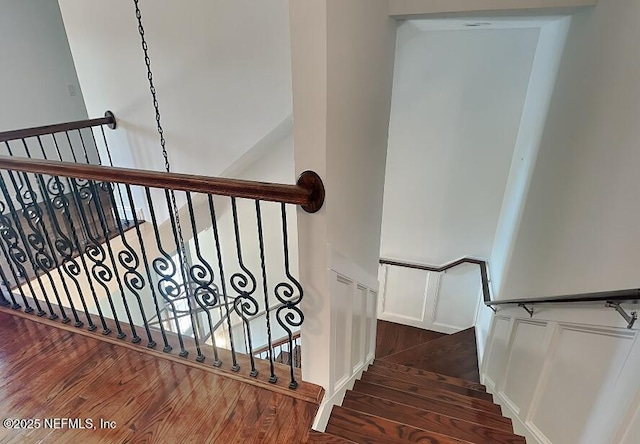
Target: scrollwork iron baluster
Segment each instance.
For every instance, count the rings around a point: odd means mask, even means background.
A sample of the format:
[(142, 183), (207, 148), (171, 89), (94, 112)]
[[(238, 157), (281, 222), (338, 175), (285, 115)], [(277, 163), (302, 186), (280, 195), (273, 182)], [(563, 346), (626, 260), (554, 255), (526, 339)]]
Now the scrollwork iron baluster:
[(139, 257), (129, 243), (125, 235), (113, 193), (112, 184), (106, 182), (102, 182), (99, 187), (108, 194), (112, 204), (116, 223), (124, 248), (118, 252), (118, 262), (127, 269), (124, 275), (124, 282), (127, 287), (133, 294), (137, 301), (141, 316), (148, 339), (147, 348), (153, 348), (157, 345), (152, 336), (146, 314), (144, 310), (140, 293), (145, 287), (145, 279), (137, 270), (140, 264)]
[(197, 354), (196, 360), (200, 362), (204, 361), (204, 355), (202, 354), (198, 332), (196, 328), (197, 320), (195, 317), (195, 311), (192, 305), (192, 301), (191, 286), (188, 265), (185, 256), (186, 250), (185, 252), (184, 245), (180, 242), (181, 238), (178, 234), (177, 222), (175, 214), (171, 211), (175, 206), (174, 197), (170, 190), (165, 189), (165, 196), (169, 213), (169, 220), (171, 225), (177, 253), (180, 266), (179, 268), (184, 286), (189, 313), (192, 326), (193, 336)]
[[(16, 285), (22, 288), (18, 276), (24, 277), (37, 309), (37, 316), (41, 317), (46, 314), (41, 307), (32, 286), (26, 269), (23, 264), (29, 262), (45, 297), (48, 303), (48, 299), (38, 273), (38, 266), (30, 251), (29, 244), (27, 237), (21, 225), (18, 214), (3, 177), (0, 176), (0, 187), (9, 209), (10, 214), (17, 231), (17, 236), (6, 217), (3, 221), (3, 226), (6, 228), (2, 234), (8, 246), (8, 253), (17, 268)], [(12, 173), (8, 172), (10, 178), (16, 190), (19, 190)], [(22, 242), (24, 249), (20, 248), (18, 244), (18, 237)], [(27, 314), (30, 307), (24, 298)], [(50, 316), (54, 314), (49, 302)]]
[[(295, 378), (293, 358), (293, 334), (292, 327), (300, 327), (304, 321), (304, 316), (299, 307), (299, 305), (303, 297), (303, 290), (301, 285), (291, 274), (290, 270), (286, 208), (285, 204), (281, 202), (281, 210), (283, 241), (285, 268), (285, 273), (290, 282), (281, 282), (276, 285), (274, 293), (279, 301), (284, 305), (277, 309), (276, 314), (276, 318), (281, 327), (287, 332), (290, 352), (289, 363), (291, 380), (289, 387), (293, 389), (297, 388), (298, 384)], [(298, 292), (298, 297), (294, 296), (294, 285)]]
[(256, 216), (258, 233), (261, 267), (263, 282), (264, 299), (268, 346), (268, 353), (270, 365), (270, 377), (269, 382), (274, 383), (278, 382), (275, 373), (272, 339), (270, 316), (271, 315), (268, 297), (268, 289), (266, 269), (265, 253), (262, 220), (260, 201), (255, 199)]
[(182, 358), (188, 356), (188, 352), (185, 348), (174, 299), (180, 296), (180, 286), (174, 279), (177, 268), (171, 257), (163, 248), (151, 195), (149, 187), (145, 187), (145, 192), (149, 209), (157, 246), (162, 257), (156, 257), (152, 262), (153, 268), (160, 278), (158, 285), (158, 291), (165, 301), (170, 305), (176, 325), (176, 332), (181, 350), (179, 354)]
[(212, 222), (212, 229), (217, 255), (220, 278), (222, 289), (222, 296), (224, 299), (224, 303), (226, 314), (226, 319), (232, 358), (232, 371), (236, 372), (240, 370), (239, 364), (238, 366), (231, 321), (231, 313), (228, 300), (228, 294), (226, 290), (225, 276), (218, 228), (215, 208), (212, 195), (208, 195), (209, 208)]
[(133, 215), (133, 221), (140, 247), (140, 251), (147, 276), (149, 282), (149, 286), (152, 296), (157, 317), (158, 317), (159, 326), (163, 340), (164, 346), (163, 351), (167, 353), (171, 351), (172, 349), (168, 342), (164, 326), (163, 326), (161, 314), (155, 290), (152, 281), (152, 277), (149, 265), (145, 246), (140, 228), (140, 223), (138, 220), (135, 209), (132, 192), (129, 184), (124, 184), (127, 192), (129, 204)]
[[(51, 274), (51, 270), (59, 268), (55, 253), (49, 241), (49, 235), (43, 221), (43, 213), (41, 208), (37, 201), (37, 196), (26, 173), (22, 173), (27, 190), (23, 195), (18, 197), (19, 202), (22, 207), (25, 218), (32, 231), (27, 237), (30, 245), (35, 251), (35, 258), (40, 269), (45, 273), (49, 280), (61, 314), (63, 323), (69, 323), (70, 321), (65, 312), (54, 280)], [(56, 319), (58, 315), (52, 315), (49, 319)], [(47, 195), (43, 194), (42, 198), (46, 201)], [(50, 306), (46, 293), (44, 293), (46, 299), (49, 306)], [(51, 249), (47, 252), (47, 246)], [(58, 269), (58, 273), (62, 276)]]
[(219, 367), (222, 363), (219, 356), (214, 333), (214, 328), (211, 315), (210, 310), (217, 305), (220, 298), (218, 287), (214, 283), (214, 275), (213, 270), (208, 261), (204, 259), (201, 252), (191, 195), (188, 191), (186, 194), (192, 230), (194, 237), (194, 243), (197, 257), (201, 264), (193, 264), (190, 268), (189, 272), (193, 281), (196, 285), (193, 294), (195, 301), (205, 313), (207, 317), (211, 338), (214, 357), (213, 365)]
[[(247, 342), (248, 348), (247, 353), (250, 357), (251, 369), (250, 376), (255, 377), (259, 374), (255, 365), (255, 359), (253, 353), (252, 341), (250, 323), (248, 317), (255, 316), (259, 311), (258, 303), (252, 295), (255, 292), (257, 284), (256, 279), (244, 264), (242, 256), (241, 242), (238, 219), (236, 198), (231, 197), (232, 211), (238, 264), (242, 271), (234, 273), (229, 280), (231, 285), (238, 295), (234, 301), (234, 309), (238, 315), (242, 318), (246, 333)], [(247, 288), (250, 281), (251, 287)]]
[[(113, 278), (113, 271), (108, 268), (104, 263), (106, 256), (104, 249), (101, 244), (100, 240), (94, 237), (90, 230), (87, 230), (89, 243), (83, 247), (84, 254), (92, 263), (91, 270), (91, 274), (102, 288), (106, 296), (109, 303), (118, 334), (118, 339), (122, 339), (126, 337), (119, 321), (115, 307), (108, 284)], [(79, 212), (81, 220), (81, 225), (88, 226), (89, 224), (85, 210), (82, 201), (93, 197), (89, 181), (74, 178), (70, 178), (70, 182), (72, 189), (72, 194), (76, 207)], [(100, 316), (104, 327), (103, 334), (109, 334), (110, 331), (104, 322), (104, 318)], [(96, 296), (96, 307), (100, 306)]]

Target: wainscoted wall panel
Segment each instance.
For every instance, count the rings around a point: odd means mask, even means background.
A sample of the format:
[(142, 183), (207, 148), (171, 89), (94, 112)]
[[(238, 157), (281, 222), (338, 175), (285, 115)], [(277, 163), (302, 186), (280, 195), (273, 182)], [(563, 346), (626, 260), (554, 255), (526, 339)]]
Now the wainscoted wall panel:
[(496, 381), (500, 381), (503, 371), (506, 367), (507, 359), (509, 332), (511, 326), (511, 322), (509, 318), (501, 317), (496, 317), (494, 321), (493, 330), (494, 334), (492, 338), (493, 340), (489, 343), (486, 362), (488, 362), (487, 372), (486, 376), (489, 380), (489, 384), (494, 385)]
[(425, 322), (426, 303), (428, 298), (427, 291), (430, 277), (433, 273), (408, 268), (383, 266), (384, 274), (383, 296), (381, 299), (381, 314), (415, 324), (421, 324)]
[(333, 364), (333, 380), (337, 384), (341, 384), (351, 376), (351, 341), (345, 342), (345, 338), (350, 338), (352, 330), (352, 307), (351, 305), (355, 286), (353, 280), (338, 274), (333, 274), (331, 282), (332, 308), (332, 316), (334, 320), (334, 337), (332, 343), (336, 352)]
[[(531, 425), (537, 430), (551, 443), (574, 443), (581, 442), (583, 431), (601, 392), (607, 385), (611, 378), (615, 379), (620, 371), (629, 352), (633, 336), (612, 330), (594, 330), (573, 328), (568, 326), (560, 326), (559, 331), (553, 341), (551, 353), (537, 390), (538, 396), (529, 415)], [(558, 412), (568, 412), (571, 416), (570, 427), (560, 418), (564, 417)]]
[(520, 308), (502, 308), (493, 318), (480, 376), (497, 403), (502, 404), (504, 414), (513, 419), (516, 432), (525, 436), (529, 444), (628, 444), (640, 442), (640, 381), (637, 376), (640, 365), (640, 342), (637, 338), (637, 328), (629, 330), (621, 318), (612, 318), (611, 310), (598, 307), (574, 308), (570, 313), (566, 307), (556, 310), (552, 307), (539, 306), (532, 319)]
[(438, 278), (434, 302), (432, 321), (433, 325), (455, 331), (460, 331), (474, 324), (478, 305), (480, 300), (478, 296), (481, 290), (480, 280), (477, 266), (466, 264), (450, 270), (445, 273), (435, 274)]
[(378, 292), (370, 289), (368, 291), (368, 296), (366, 302), (366, 327), (365, 331), (366, 335), (365, 339), (366, 347), (366, 358), (367, 362), (372, 362), (375, 356), (376, 333), (377, 319), (377, 308)]
[(511, 403), (512, 409), (517, 413), (521, 413), (522, 409), (530, 404), (543, 364), (545, 351), (544, 344), (546, 323), (535, 322), (524, 320), (517, 320), (514, 325), (513, 338), (513, 344), (511, 345), (503, 382), (499, 388), (500, 392), (507, 401)]
[(426, 271), (384, 264), (380, 266), (379, 275), (381, 293), (379, 298), (378, 317), (384, 320), (446, 333), (454, 333), (474, 325), (479, 303), (480, 281), (477, 266), (462, 266), (444, 273), (434, 273)]
[(328, 272), (331, 313), (331, 347), (336, 352), (331, 354), (329, 385), (313, 426), (317, 430), (324, 431), (332, 406), (341, 403), (345, 393), (361, 375), (374, 358), (376, 329), (376, 313), (378, 290), (379, 285), (376, 276), (371, 276), (350, 260), (332, 248), (328, 246), (332, 264)]

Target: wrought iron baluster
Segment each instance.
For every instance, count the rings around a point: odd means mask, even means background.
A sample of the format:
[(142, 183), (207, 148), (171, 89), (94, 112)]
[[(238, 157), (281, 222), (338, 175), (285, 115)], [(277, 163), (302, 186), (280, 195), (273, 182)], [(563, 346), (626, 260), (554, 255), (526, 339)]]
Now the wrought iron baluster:
[[(43, 223), (44, 237), (46, 241), (52, 257), (55, 262), (55, 267), (59, 276), (71, 310), (74, 318), (76, 327), (81, 327), (83, 324), (79, 318), (65, 279), (61, 269), (61, 265), (58, 261), (55, 251), (57, 250), (63, 259), (62, 269), (66, 260), (66, 250), (72, 251), (72, 247), (68, 237), (65, 236), (60, 229), (55, 212), (55, 208), (53, 207), (49, 198), (49, 190), (45, 184), (42, 174), (37, 174), (36, 179), (50, 220), (53, 226), (53, 230), (57, 237), (53, 245)], [(48, 159), (40, 136), (36, 136), (44, 159)], [(78, 291), (79, 296), (83, 298), (82, 292)], [(53, 177), (49, 181), (51, 184)], [(76, 269), (79, 269), (76, 263)], [(52, 285), (55, 287), (52, 281)]]
[(222, 363), (219, 356), (214, 333), (214, 328), (210, 311), (219, 302), (219, 288), (213, 283), (214, 279), (213, 269), (208, 262), (202, 255), (197, 230), (192, 200), (191, 193), (187, 192), (186, 194), (192, 230), (194, 237), (194, 243), (196, 251), (196, 255), (201, 264), (193, 264), (190, 268), (189, 272), (192, 280), (197, 286), (193, 292), (193, 296), (196, 302), (206, 314), (211, 335), (212, 346), (214, 355), (214, 360), (213, 365), (219, 367)]
[[(30, 249), (27, 236), (21, 224), (18, 213), (13, 203), (4, 179), (0, 175), (0, 186), (19, 237), (25, 249), (21, 249), (18, 245), (18, 238), (11, 236), (13, 240), (9, 245), (9, 253), (13, 260), (18, 271), (18, 275), (23, 276), (30, 291), (33, 301), (37, 308), (37, 315), (40, 317), (46, 314), (42, 309), (34, 291), (26, 269), (23, 264), (29, 262), (42, 291), (49, 309), (50, 317), (53, 319), (57, 318), (52, 308), (45, 290), (38, 273), (38, 264), (34, 258)], [(7, 171), (16, 192), (18, 192), (19, 188), (11, 171)], [(22, 199), (21, 194), (17, 193), (18, 200)], [(7, 230), (5, 234), (16, 234)], [(16, 280), (16, 284), (21, 287), (19, 280)], [(11, 239), (5, 238), (6, 242)], [(27, 306), (26, 299), (25, 300), (25, 306)]]
[(156, 294), (153, 284), (151, 272), (149, 266), (146, 250), (140, 228), (140, 223), (137, 218), (132, 192), (129, 184), (125, 184), (126, 192), (127, 190), (128, 199), (134, 220), (133, 220), (140, 247), (140, 251), (149, 283), (149, 287), (152, 294), (154, 304), (164, 345), (163, 351), (169, 353), (173, 348), (169, 345), (164, 327), (162, 321), (161, 313)]
[[(14, 309), (20, 309), (21, 307), (17, 302), (14, 295), (11, 291), (11, 288), (2, 266), (0, 266), (0, 274), (1, 284), (3, 287), (0, 291), (0, 305), (13, 308)], [(4, 294), (5, 290), (11, 300), (11, 302), (7, 300)]]
[(82, 146), (86, 164), (90, 164), (90, 159), (89, 161), (88, 153), (84, 139), (82, 133), (80, 129), (77, 129), (78, 134), (81, 142), (81, 146)]
[(232, 358), (232, 371), (239, 371), (240, 367), (237, 362), (237, 359), (233, 335), (231, 320), (231, 314), (226, 287), (223, 262), (216, 214), (212, 196), (208, 195), (209, 208), (211, 217), (214, 240), (216, 248), (219, 271), (222, 289), (222, 296), (224, 299), (224, 303), (226, 314), (226, 319)]
[[(12, 275), (25, 306), (24, 313), (31, 313), (35, 310), (30, 305), (22, 287), (19, 283), (19, 271), (16, 271), (17, 266), (13, 264), (15, 260), (13, 256), (7, 248), (11, 249), (14, 242), (16, 242), (17, 236), (15, 232), (8, 223), (8, 219), (3, 215), (0, 216), (0, 222), (2, 225), (0, 235), (5, 242), (0, 242), (0, 248), (8, 264)], [(13, 303), (12, 309), (20, 309), (21, 307), (17, 302), (11, 292), (11, 287), (7, 279), (7, 287)], [(0, 208), (3, 212), (5, 210), (4, 203), (0, 203)], [(6, 280), (6, 275), (2, 278)], [(6, 242), (7, 247), (4, 247)]]
[(174, 207), (173, 202), (173, 198), (169, 190), (165, 188), (165, 196), (169, 213), (169, 218), (171, 225), (174, 239), (176, 243), (176, 251), (178, 255), (180, 265), (179, 269), (183, 280), (187, 303), (192, 327), (193, 335), (197, 353), (197, 359), (200, 363), (204, 360), (196, 327), (197, 323), (196, 319), (194, 318), (195, 314), (192, 304), (191, 284), (189, 278), (189, 270), (185, 268), (186, 261), (184, 256), (185, 251), (178, 235), (175, 214), (170, 210)]
[[(3, 295), (2, 299), (8, 303), (2, 305), (9, 306), (14, 310), (18, 310), (22, 307), (17, 302), (14, 295), (11, 290), (11, 285), (8, 280), (3, 268), (0, 265), (0, 277), (10, 299), (12, 300), (10, 304)], [(6, 208), (4, 202), (0, 201), (0, 238), (4, 239), (4, 231), (6, 228), (4, 212)], [(17, 283), (17, 278), (15, 273), (9, 256), (5, 249), (4, 245), (0, 241), (0, 246), (12, 273)], [(20, 288), (20, 292), (25, 300), (26, 301), (24, 294)]]
[[(303, 289), (299, 282), (291, 275), (289, 257), (287, 220), (286, 211), (286, 205), (281, 202), (281, 210), (285, 272), (286, 276), (291, 283), (287, 282), (281, 282), (276, 285), (274, 293), (280, 302), (284, 305), (277, 309), (276, 314), (276, 318), (281, 327), (287, 332), (289, 347), (292, 351), (293, 337), (292, 327), (300, 327), (304, 320), (304, 316), (299, 307), (299, 305), (303, 297)], [(291, 389), (297, 388), (298, 384), (295, 378), (293, 360), (291, 352), (289, 360), (290, 373), (291, 381), (289, 385)], [(298, 292), (298, 296), (294, 296), (294, 290), (293, 286), (295, 286)]]
[(152, 336), (146, 314), (144, 310), (140, 293), (145, 287), (145, 279), (137, 270), (140, 264), (139, 258), (135, 251), (131, 246), (125, 235), (120, 219), (112, 189), (113, 184), (103, 182), (100, 186), (103, 190), (109, 193), (110, 202), (113, 206), (116, 223), (122, 241), (125, 248), (118, 253), (118, 260), (127, 270), (124, 276), (124, 280), (125, 284), (137, 300), (138, 305), (148, 339), (147, 348), (153, 348), (157, 345)]
[(104, 237), (108, 255), (112, 266), (112, 272), (115, 277), (117, 285), (122, 297), (123, 304), (132, 334), (132, 343), (139, 343), (141, 340), (137, 333), (126, 298), (123, 284), (119, 274), (113, 250), (111, 246), (111, 241), (105, 215), (100, 196), (98, 187), (94, 181), (88, 181), (88, 190), (92, 196), (96, 211)]
[[(251, 369), (250, 376), (255, 377), (258, 375), (254, 360), (250, 323), (248, 317), (255, 316), (258, 312), (259, 307), (257, 302), (252, 295), (255, 291), (257, 286), (256, 279), (244, 264), (242, 256), (241, 243), (238, 220), (236, 199), (231, 197), (232, 210), (237, 256), (239, 266), (244, 273), (240, 272), (235, 273), (231, 276), (230, 281), (231, 286), (238, 294), (234, 302), (234, 309), (238, 315), (242, 318), (246, 334), (248, 348), (247, 353), (250, 357)], [(248, 282), (251, 282), (251, 286), (247, 289)]]
[(270, 309), (268, 297), (268, 289), (266, 267), (264, 242), (262, 220), (260, 201), (255, 199), (256, 216), (258, 233), (261, 267), (263, 283), (266, 322), (268, 345), (270, 368), (270, 377), (269, 382), (273, 383), (277, 383), (277, 377), (275, 374), (274, 360), (272, 343), (272, 336), (270, 318)]
[(170, 306), (173, 313), (176, 327), (176, 332), (181, 350), (179, 354), (181, 357), (185, 357), (189, 354), (185, 348), (174, 299), (180, 296), (180, 287), (174, 279), (177, 269), (175, 264), (171, 257), (162, 246), (159, 230), (149, 187), (145, 187), (145, 192), (157, 245), (161, 257), (157, 257), (151, 262), (155, 271), (160, 277), (158, 284), (158, 289), (161, 295)]
[(79, 318), (71, 297), (67, 283), (59, 269), (62, 268), (74, 284), (78, 295), (80, 298), (90, 330), (95, 330), (95, 326), (90, 316), (78, 278), (81, 272), (77, 262), (73, 257), (74, 251), (74, 245), (71, 239), (66, 235), (59, 222), (57, 217), (56, 210), (61, 210), (63, 218), (68, 211), (68, 202), (64, 194), (64, 186), (57, 177), (50, 177), (46, 183), (42, 174), (38, 174), (37, 176), (42, 195), (45, 196), (50, 195), (53, 199), (45, 199), (45, 203), (51, 220), (56, 237), (53, 246), (63, 260), (58, 269), (75, 321), (75, 327), (80, 327), (84, 324)]
[[(110, 290), (107, 284), (112, 280), (114, 272), (105, 265), (106, 254), (99, 239), (95, 238), (89, 230), (89, 243), (84, 246), (84, 253), (93, 264), (91, 267), (91, 274), (98, 283), (103, 289), (109, 303), (118, 334), (118, 339), (122, 339), (127, 336), (122, 329), (117, 314)], [(72, 189), (72, 195), (81, 219), (81, 224), (88, 225), (88, 219), (83, 205), (82, 200), (93, 197), (91, 190), (89, 181), (74, 178), (70, 178), (70, 182)], [(103, 334), (109, 334), (110, 330), (107, 327), (102, 314), (101, 318), (104, 327)], [(96, 296), (96, 306), (101, 307)]]
[[(118, 185), (117, 188), (122, 210), (125, 214), (124, 224), (128, 227), (130, 226), (130, 222), (126, 214), (126, 207), (124, 201), (121, 186), (123, 185)], [(101, 125), (100, 127), (109, 162), (109, 165), (113, 167), (114, 166), (111, 154), (109, 147), (104, 129), (104, 125)], [(135, 207), (131, 207), (131, 211), (135, 213)], [(133, 215), (132, 218), (136, 218), (136, 215)], [(94, 138), (94, 143), (96, 143), (95, 140), (95, 135)], [(93, 129), (92, 131), (92, 137), (93, 135)], [(96, 148), (97, 150), (97, 143)], [(99, 156), (99, 149), (98, 154)]]
[[(31, 246), (35, 251), (35, 257), (38, 267), (45, 273), (48, 278), (50, 283), (61, 314), (63, 323), (69, 323), (70, 319), (66, 314), (62, 303), (54, 280), (50, 270), (58, 268), (57, 259), (49, 241), (49, 235), (43, 220), (43, 212), (37, 201), (37, 195), (34, 191), (27, 173), (22, 173), (28, 191), (18, 199), (23, 209), (23, 213), (32, 232), (27, 238)], [(43, 287), (44, 296), (50, 309), (51, 307)], [(57, 315), (53, 314), (49, 319), (56, 319)], [(42, 198), (46, 201), (47, 195), (43, 193)], [(58, 269), (58, 273), (62, 276)]]

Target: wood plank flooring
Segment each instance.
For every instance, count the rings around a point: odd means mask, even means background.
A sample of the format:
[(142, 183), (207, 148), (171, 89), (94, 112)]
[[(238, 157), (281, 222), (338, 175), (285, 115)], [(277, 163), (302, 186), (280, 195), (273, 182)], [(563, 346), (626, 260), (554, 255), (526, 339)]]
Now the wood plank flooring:
[(379, 359), (385, 356), (397, 353), (404, 350), (426, 343), (432, 340), (447, 336), (446, 334), (381, 320), (377, 320), (376, 357)]
[(474, 327), (452, 334), (448, 335), (384, 357), (379, 360), (399, 364), (418, 369), (422, 369), (455, 377), (478, 383), (480, 382), (476, 352), (477, 348)]
[[(121, 346), (0, 312), (0, 419), (41, 419), (41, 428), (23, 430), (0, 428), (0, 443), (196, 443), (292, 443), (305, 441), (318, 405), (251, 385), (203, 370)], [(52, 429), (43, 427), (45, 418), (80, 418), (85, 427), (91, 419), (91, 427), (84, 429), (65, 427)], [(115, 422), (115, 428), (100, 427), (102, 420)]]

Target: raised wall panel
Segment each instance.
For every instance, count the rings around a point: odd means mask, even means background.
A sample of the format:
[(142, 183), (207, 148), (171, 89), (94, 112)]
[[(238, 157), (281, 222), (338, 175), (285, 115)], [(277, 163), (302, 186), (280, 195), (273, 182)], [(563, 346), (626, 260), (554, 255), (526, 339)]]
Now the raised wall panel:
[(582, 435), (588, 422), (596, 419), (591, 417), (595, 406), (607, 384), (617, 377), (630, 350), (633, 334), (626, 331), (582, 328), (562, 326), (552, 343), (551, 352), (536, 391), (538, 395), (528, 416), (530, 426), (547, 442), (567, 444), (589, 442), (588, 438)]
[(389, 316), (397, 319), (398, 318), (420, 323), (424, 322), (425, 309), (427, 297), (426, 291), (429, 277), (431, 274), (424, 271), (400, 267), (386, 267), (384, 294), (382, 299), (381, 316)]
[(465, 329), (474, 325), (477, 305), (479, 301), (480, 283), (478, 268), (476, 265), (469, 265), (459, 267), (440, 274), (439, 279), (439, 285), (434, 295), (435, 303), (432, 319), (432, 323), (437, 326), (446, 327), (455, 331)]
[(359, 284), (354, 292), (353, 303), (352, 332), (351, 341), (351, 364), (354, 371), (365, 362), (365, 344), (366, 334), (365, 330), (366, 326), (366, 300), (368, 292), (367, 288)]
[(373, 358), (375, 353), (376, 333), (376, 321), (377, 293), (369, 289), (366, 301), (366, 330), (367, 334), (366, 343), (366, 357), (367, 361)]
[(491, 338), (491, 345), (488, 358), (487, 376), (491, 379), (492, 383), (499, 381), (507, 362), (507, 350), (509, 339), (510, 320), (508, 318), (496, 317)]
[(502, 394), (510, 403), (514, 411), (518, 413), (529, 405), (532, 399), (545, 358), (544, 342), (545, 338), (546, 323), (535, 322), (526, 320), (519, 320), (515, 323), (512, 335), (512, 344), (510, 348), (503, 384), (500, 384)]
[(335, 350), (341, 350), (335, 354), (333, 364), (333, 380), (335, 386), (339, 386), (343, 381), (351, 376), (351, 340), (345, 341), (346, 338), (350, 338), (352, 321), (352, 301), (354, 290), (354, 281), (337, 274), (332, 274), (331, 288), (332, 300), (332, 313), (335, 327), (334, 330), (333, 346)]

